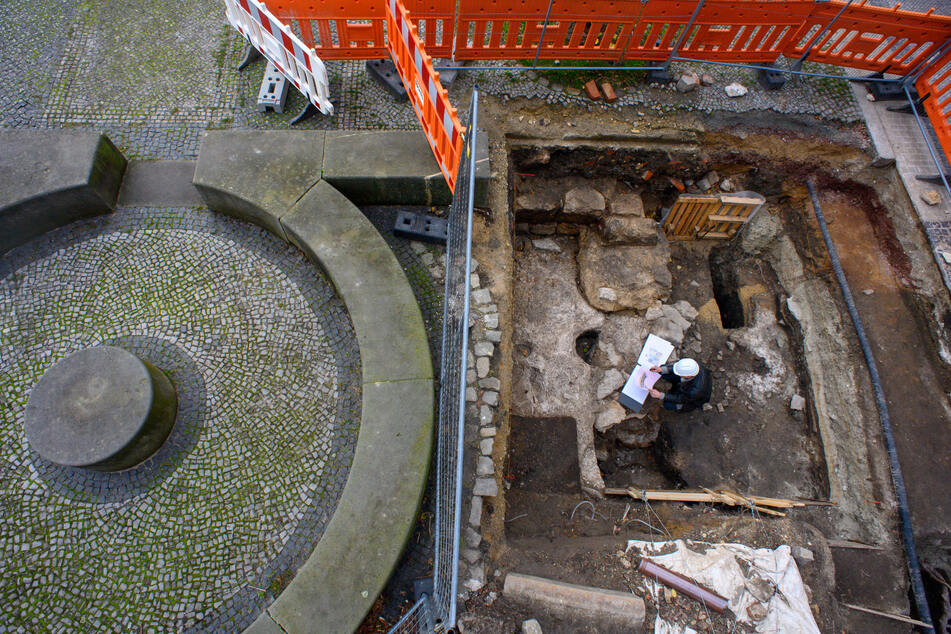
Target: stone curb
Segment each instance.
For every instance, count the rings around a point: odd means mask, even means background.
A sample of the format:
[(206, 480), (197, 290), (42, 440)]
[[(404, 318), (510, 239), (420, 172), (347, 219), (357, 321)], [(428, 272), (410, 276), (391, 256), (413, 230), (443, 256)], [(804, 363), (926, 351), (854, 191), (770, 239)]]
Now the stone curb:
[[(322, 179), (332, 185), (355, 204), (443, 205), (451, 203), (451, 195), (423, 133), (416, 131), (387, 131), (353, 132), (228, 130), (207, 132), (203, 135), (194, 184), (210, 208), (260, 225), (285, 239), (280, 219), (305, 191)], [(486, 206), (489, 174), (487, 135), (478, 135), (477, 155), (481, 157), (477, 165), (476, 206)]]
[[(262, 225), (297, 246), (326, 272), (348, 308), (360, 346), (363, 388), (362, 418), (353, 465), (338, 506), (315, 551), (272, 605), (247, 631), (256, 632), (352, 632), (357, 628), (386, 583), (412, 531), (428, 473), (433, 439), (434, 378), (421, 313), (402, 269), (389, 248), (360, 210), (330, 184), (319, 179), (309, 188), (305, 183), (314, 176), (314, 161), (301, 162), (283, 175), (302, 189), (296, 195), (289, 186), (236, 169), (227, 170), (200, 156), (195, 181), (210, 207)], [(254, 160), (269, 163), (281, 154), (277, 145), (250, 145)], [(203, 148), (218, 152), (239, 141), (207, 135)], [(241, 165), (229, 154), (228, 164)], [(259, 183), (262, 191), (255, 191), (253, 183)]]
[(127, 160), (106, 136), (93, 132), (21, 130), (0, 130), (0, 254), (5, 252), (53, 229), (83, 218), (105, 214), (114, 210), (122, 177), (127, 165)]
[(363, 388), (362, 421), (351, 471), (337, 508), (314, 552), (267, 611), (253, 623), (248, 632), (353, 632), (359, 625), (387, 581), (413, 528), (428, 473), (433, 439), (433, 372), (421, 313), (399, 263), (376, 230), (348, 198), (321, 177), (329, 134), (305, 133), (310, 141), (302, 143), (298, 132), (208, 132), (204, 137), (194, 182), (210, 208), (260, 225), (295, 245), (326, 271), (349, 311), (360, 346)]

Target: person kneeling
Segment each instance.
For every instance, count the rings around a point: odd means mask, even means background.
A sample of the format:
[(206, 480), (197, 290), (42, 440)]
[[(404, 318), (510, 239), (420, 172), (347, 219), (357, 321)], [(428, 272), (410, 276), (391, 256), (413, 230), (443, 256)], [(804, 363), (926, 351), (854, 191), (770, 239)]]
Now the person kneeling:
[(664, 408), (672, 411), (687, 412), (699, 409), (710, 400), (712, 393), (712, 381), (709, 371), (704, 368), (695, 360), (688, 358), (684, 358), (675, 363), (662, 366), (652, 366), (650, 370), (661, 374), (661, 378), (672, 385), (672, 389), (666, 394), (656, 389), (650, 389), (650, 395), (655, 398), (662, 399)]

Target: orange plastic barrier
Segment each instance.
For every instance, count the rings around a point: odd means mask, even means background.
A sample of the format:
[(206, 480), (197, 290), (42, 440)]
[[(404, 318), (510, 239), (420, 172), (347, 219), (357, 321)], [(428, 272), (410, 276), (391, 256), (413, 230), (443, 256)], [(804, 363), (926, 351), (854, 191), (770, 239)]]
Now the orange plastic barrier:
[(916, 82), (916, 88), (920, 96), (931, 95), (924, 102), (925, 109), (947, 158), (951, 162), (951, 50), (936, 62), (932, 64), (928, 70), (922, 74)]
[[(514, 4), (509, 11), (500, 11), (496, 3), (485, 3), (480, 0), (462, 0), (456, 40), (456, 57), (462, 59), (503, 59), (534, 58), (543, 30), (545, 39), (539, 57), (545, 59), (594, 59), (613, 61), (623, 59), (662, 60), (668, 57), (697, 5), (695, 1), (652, 0), (645, 3), (627, 0), (591, 0), (585, 3), (557, 0), (552, 5), (547, 28), (543, 24), (548, 5), (547, 0), (528, 0)], [(725, 0), (711, 0), (705, 3), (678, 50), (683, 56), (699, 56), (714, 61), (773, 62), (791, 43), (814, 5), (808, 0), (785, 2), (740, 2)]]
[(905, 11), (898, 9), (887, 9), (865, 5), (864, 2), (849, 6), (822, 37), (820, 41), (812, 42), (842, 8), (842, 2), (816, 3), (800, 30), (799, 41), (783, 53), (788, 57), (797, 58), (812, 44), (808, 59), (811, 61), (876, 71), (887, 71), (900, 75), (911, 71), (927, 54), (943, 44), (951, 35), (951, 17)]
[(459, 122), (455, 108), (451, 105), (446, 90), (440, 85), (437, 72), (433, 69), (432, 60), (424, 48), (416, 27), (410, 20), (406, 9), (400, 0), (387, 0), (386, 13), (386, 27), (389, 35), (387, 46), (399, 74), (406, 88), (409, 99), (414, 108), (441, 170), (451, 190), (455, 190), (456, 177), (463, 147), (463, 127)]
[[(387, 56), (385, 37), (385, 0), (267, 0), (266, 4), (275, 16), (291, 26), (295, 33), (323, 59), (379, 59)], [(449, 57), (451, 53), (451, 35), (453, 31), (454, 3), (441, 0), (407, 0), (406, 4), (413, 22), (421, 34), (427, 51), (434, 55)]]

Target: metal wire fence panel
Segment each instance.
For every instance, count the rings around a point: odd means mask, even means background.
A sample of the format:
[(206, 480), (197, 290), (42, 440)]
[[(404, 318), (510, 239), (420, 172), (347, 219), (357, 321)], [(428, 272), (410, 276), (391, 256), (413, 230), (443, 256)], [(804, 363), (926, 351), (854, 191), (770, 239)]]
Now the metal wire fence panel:
[(464, 418), (468, 339), (472, 220), (474, 200), (475, 162), (475, 133), (477, 126), (478, 91), (474, 90), (472, 97), (452, 205), (449, 209), (445, 291), (437, 439), (434, 584), (433, 597), (423, 597), (390, 632), (421, 632), (446, 630), (455, 625), (457, 609), (458, 565), (460, 550)]

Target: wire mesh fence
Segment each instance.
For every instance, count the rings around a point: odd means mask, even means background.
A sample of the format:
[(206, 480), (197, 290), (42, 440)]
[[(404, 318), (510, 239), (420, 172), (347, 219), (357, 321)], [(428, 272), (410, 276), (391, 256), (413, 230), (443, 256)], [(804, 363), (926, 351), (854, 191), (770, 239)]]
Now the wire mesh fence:
[(470, 106), (463, 151), (459, 165), (455, 192), (448, 216), (448, 237), (446, 253), (446, 268), (437, 441), (434, 580), (432, 596), (424, 595), (393, 628), (391, 632), (423, 632), (442, 631), (453, 627), (456, 621), (462, 494), (463, 439), (468, 338), (472, 221), (475, 186), (475, 158), (478, 100), (478, 91), (474, 89)]

